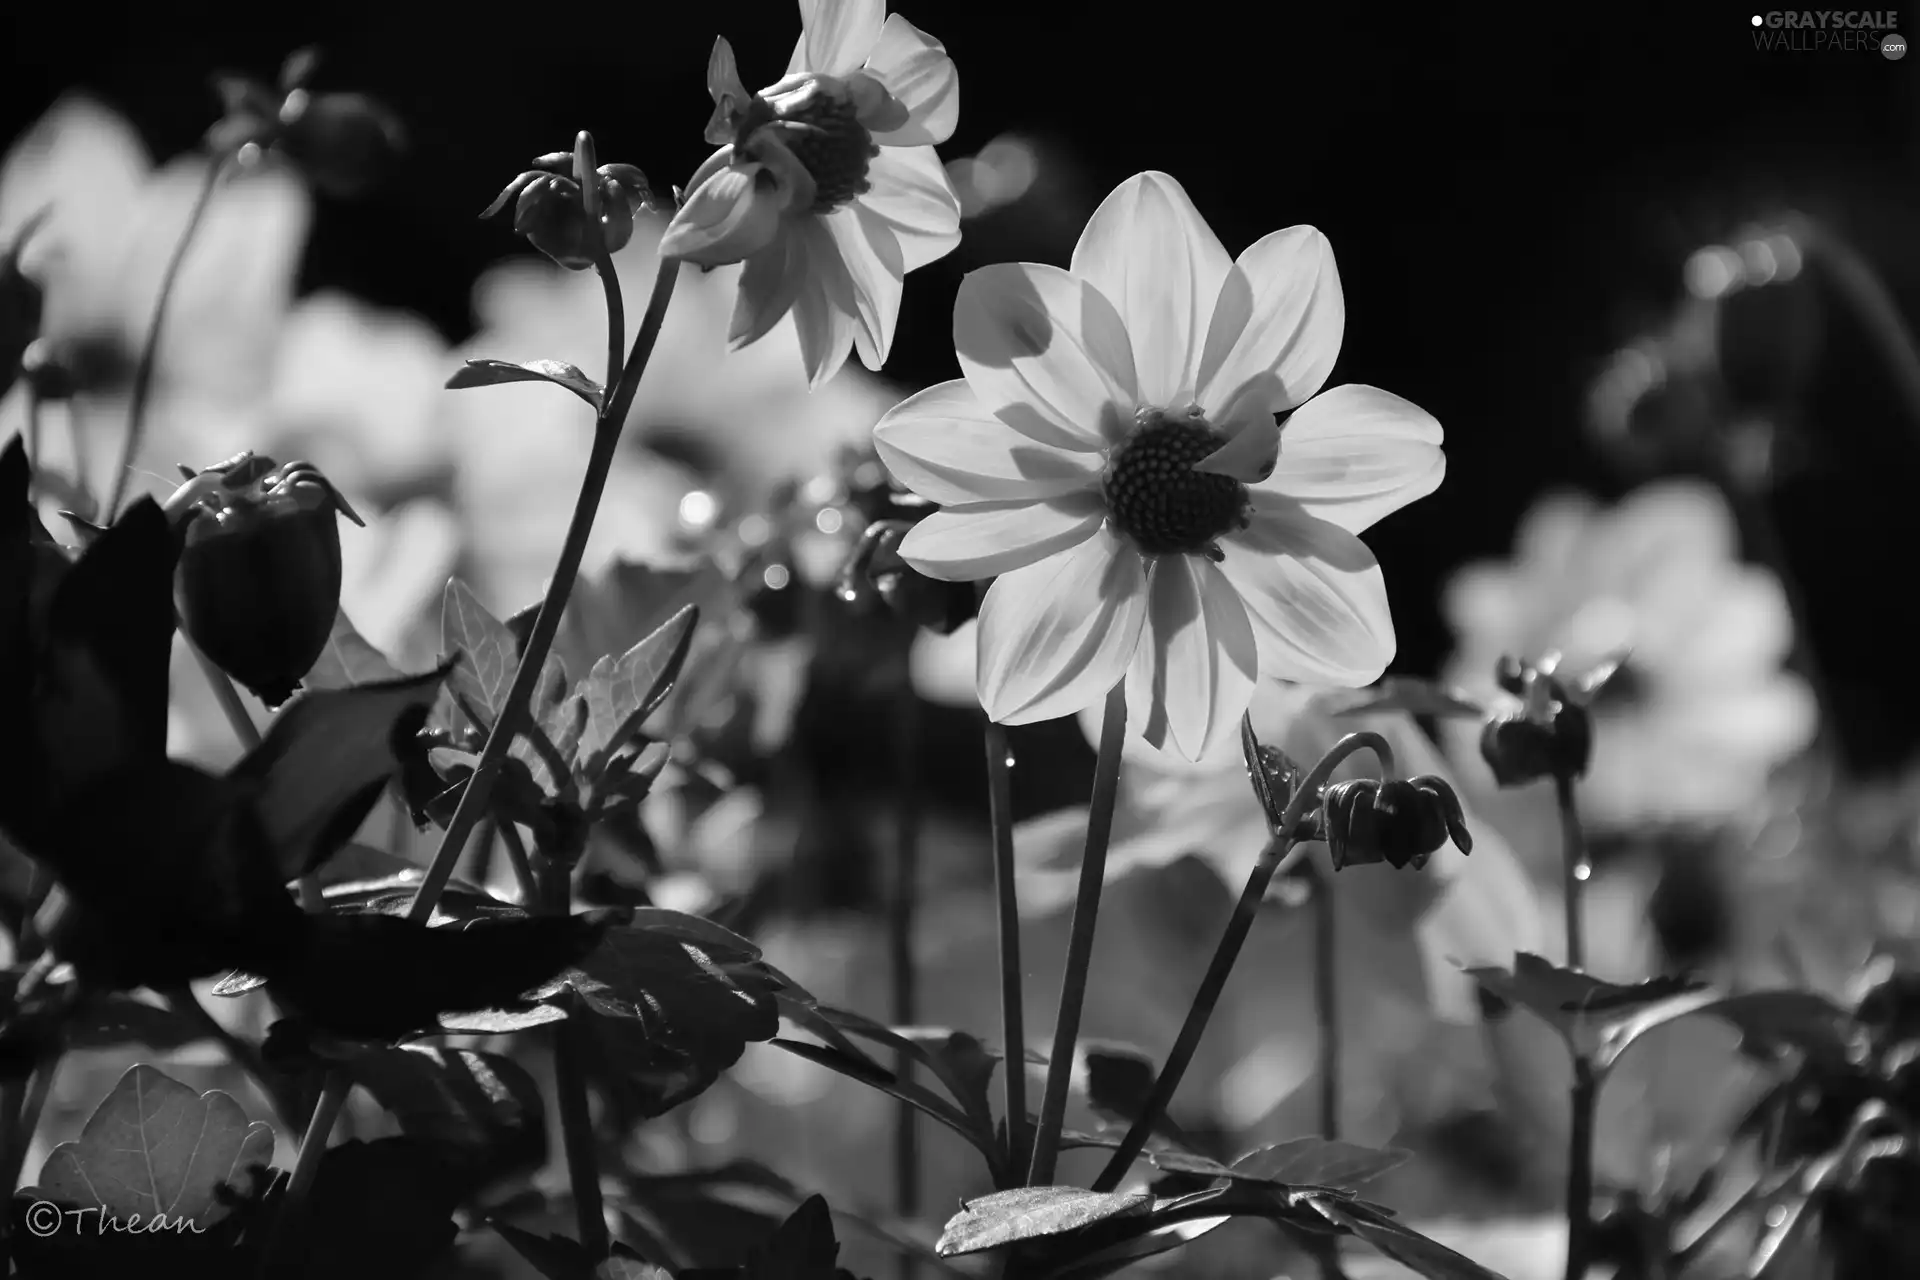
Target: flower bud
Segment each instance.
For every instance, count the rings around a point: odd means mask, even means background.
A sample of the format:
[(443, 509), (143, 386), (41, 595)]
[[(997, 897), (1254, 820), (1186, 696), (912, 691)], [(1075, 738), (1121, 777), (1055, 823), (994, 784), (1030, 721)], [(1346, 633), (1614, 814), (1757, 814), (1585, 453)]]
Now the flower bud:
[(1254, 792), (1265, 814), (1269, 832), (1278, 832), (1288, 808), (1302, 780), (1302, 770), (1280, 749), (1260, 743), (1249, 719), (1243, 716), (1241, 728), (1243, 755)]
[(325, 647), (338, 612), (342, 570), (336, 512), (361, 523), (330, 483), (312, 465), (298, 461), (278, 467), (271, 459), (248, 452), (191, 476), (163, 507), (184, 539), (176, 580), (176, 600), (186, 635), (221, 669), (255, 693), (271, 709), (292, 696)]
[(289, 59), (275, 89), (242, 75), (224, 74), (215, 77), (214, 88), (224, 101), (225, 115), (207, 132), (206, 143), (218, 154), (229, 154), (251, 147), (283, 153), (322, 192), (341, 199), (359, 195), (391, 168), (405, 144), (404, 132), (393, 113), (367, 95), (342, 92), (313, 94), (304, 86), (318, 62), (312, 50), (302, 50)]
[(937, 581), (920, 573), (900, 558), (898, 548), (913, 524), (904, 520), (881, 520), (869, 525), (838, 576), (835, 593), (845, 604), (862, 605), (875, 595), (900, 618), (941, 635), (949, 635), (977, 613), (977, 596), (972, 584)]
[(1324, 832), (1336, 871), (1351, 866), (1384, 861), (1397, 868), (1423, 868), (1432, 854), (1451, 839), (1464, 853), (1471, 851), (1471, 837), (1465, 825), (1464, 812), (1450, 785), (1438, 776), (1426, 775), (1404, 780), (1359, 779), (1330, 785), (1323, 795), (1321, 809)]
[(598, 220), (589, 218), (582, 186), (566, 172), (573, 161), (573, 153), (557, 152), (536, 159), (534, 169), (520, 174), (480, 216), (489, 218), (504, 209), (509, 202), (514, 203), (514, 229), (554, 261), (572, 271), (591, 268), (602, 251), (609, 255), (625, 247), (631, 239), (637, 212), (658, 206), (644, 173), (633, 165), (609, 164), (593, 169)]
[(1564, 778), (1570, 780), (1583, 776), (1590, 762), (1592, 743), (1591, 717), (1584, 707), (1562, 701), (1553, 713), (1551, 723), (1543, 725), (1520, 710), (1488, 719), (1481, 736), (1481, 753), (1501, 787), (1523, 786), (1545, 778)]

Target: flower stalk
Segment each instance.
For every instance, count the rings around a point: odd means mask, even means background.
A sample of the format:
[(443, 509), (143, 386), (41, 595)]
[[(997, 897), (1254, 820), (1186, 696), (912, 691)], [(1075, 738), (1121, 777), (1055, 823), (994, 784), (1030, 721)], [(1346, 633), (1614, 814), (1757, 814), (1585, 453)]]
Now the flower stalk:
[(1001, 988), (1002, 1045), (1005, 1056), (1002, 1078), (1008, 1169), (1025, 1169), (1027, 1156), (1026, 1107), (1027, 1065), (1025, 1043), (1024, 984), (1014, 851), (1011, 788), (1012, 757), (1005, 726), (988, 719), (985, 724), (984, 737), (989, 796)]
[(1042, 1105), (1026, 1182), (1032, 1187), (1052, 1184), (1087, 986), (1127, 726), (1125, 683), (1122, 679), (1107, 695), (1096, 766), (1086, 841), (1071, 924), (1062, 990)]
[[(890, 964), (890, 1017), (894, 1026), (910, 1026), (918, 1022), (917, 978), (913, 943), (918, 903), (920, 811), (918, 784), (919, 712), (908, 664), (915, 628), (910, 624), (900, 629), (900, 690), (894, 706), (894, 746), (897, 770), (895, 849), (888, 917)], [(902, 1100), (896, 1108), (893, 1138), (895, 1207), (901, 1220), (911, 1220), (920, 1210), (920, 1171), (916, 1107)], [(916, 1256), (902, 1251), (898, 1257), (898, 1272), (903, 1280), (911, 1280), (918, 1270)], [(904, 1083), (911, 1082), (913, 1057), (903, 1051), (896, 1057), (895, 1074)]]
[[(1591, 1235), (1592, 1167), (1593, 1131), (1599, 1079), (1594, 1063), (1586, 1053), (1576, 1052), (1573, 1059), (1566, 1196), (1566, 1211), (1569, 1227), (1565, 1280), (1583, 1280), (1587, 1269)], [(1574, 778), (1558, 772), (1554, 780), (1563, 838), (1563, 868), (1567, 962), (1570, 969), (1585, 970), (1583, 891), (1592, 873), (1576, 803)]]

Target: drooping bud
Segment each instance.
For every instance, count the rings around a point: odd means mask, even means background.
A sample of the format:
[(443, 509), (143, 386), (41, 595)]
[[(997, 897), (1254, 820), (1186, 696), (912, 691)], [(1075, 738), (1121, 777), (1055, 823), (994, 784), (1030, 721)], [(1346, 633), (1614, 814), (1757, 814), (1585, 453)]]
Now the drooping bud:
[[(1593, 737), (1592, 715), (1583, 697), (1577, 697), (1551, 670), (1551, 662), (1537, 666), (1504, 656), (1496, 667), (1495, 680), (1503, 690), (1523, 700), (1520, 709), (1490, 716), (1481, 733), (1481, 754), (1501, 787), (1517, 787), (1551, 777), (1571, 781), (1584, 775), (1591, 761)], [(1616, 664), (1601, 671), (1595, 689), (1617, 668)]]
[(1262, 744), (1253, 730), (1250, 718), (1243, 714), (1241, 728), (1243, 755), (1253, 789), (1265, 815), (1270, 833), (1279, 833), (1286, 812), (1302, 780), (1302, 769), (1279, 748)]
[(322, 192), (341, 199), (359, 195), (390, 170), (405, 146), (405, 134), (395, 114), (365, 94), (342, 92), (311, 93), (305, 85), (318, 64), (313, 50), (299, 50), (287, 60), (275, 89), (244, 76), (226, 73), (216, 77), (213, 85), (225, 104), (225, 116), (208, 132), (207, 141), (217, 154), (230, 154), (251, 147), (283, 154)]
[(836, 594), (843, 602), (858, 605), (875, 596), (897, 615), (907, 621), (941, 635), (950, 635), (976, 613), (976, 594), (971, 584), (942, 582), (924, 576), (901, 558), (898, 549), (913, 524), (902, 520), (882, 520), (868, 526), (836, 580)]
[(338, 612), (342, 569), (336, 513), (362, 523), (331, 484), (307, 462), (282, 465), (248, 452), (194, 474), (168, 500), (163, 508), (184, 540), (176, 581), (176, 600), (186, 635), (219, 667), (274, 708), (291, 696), (324, 649)]
[(617, 252), (630, 242), (637, 213), (643, 209), (663, 210), (641, 169), (625, 164), (593, 165), (591, 137), (583, 132), (575, 151), (550, 153), (537, 158), (532, 169), (519, 175), (480, 216), (489, 218), (514, 203), (514, 230), (563, 267), (576, 271), (591, 268), (599, 257)]
[(1449, 839), (1465, 853), (1471, 852), (1472, 838), (1466, 827), (1463, 809), (1451, 786), (1438, 776), (1426, 775), (1404, 780), (1357, 779), (1330, 785), (1323, 795), (1321, 808), (1324, 833), (1336, 869), (1384, 861), (1397, 868), (1421, 868)]

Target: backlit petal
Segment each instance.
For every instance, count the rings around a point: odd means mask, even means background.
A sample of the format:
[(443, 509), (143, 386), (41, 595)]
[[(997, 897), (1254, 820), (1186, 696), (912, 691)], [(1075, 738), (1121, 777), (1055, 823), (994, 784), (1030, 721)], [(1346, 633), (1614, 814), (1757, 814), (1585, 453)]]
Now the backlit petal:
[(869, 369), (880, 370), (890, 350), (902, 292), (904, 269), (900, 245), (885, 221), (853, 204), (831, 212), (822, 219), (838, 248), (851, 280), (858, 328), (855, 332), (856, 349)]
[(969, 274), (962, 282), (955, 305), (953, 330), (957, 356), (966, 379), (985, 405), (1034, 438), (1064, 444), (1076, 439), (1085, 447), (1097, 448), (1118, 439), (1130, 422), (1136, 403), (1134, 368), (1126, 331), (1111, 303), (1092, 285), (1058, 268), (1030, 263), (1009, 263), (984, 267)]
[(1253, 627), (1234, 587), (1209, 560), (1190, 556), (1165, 556), (1154, 561), (1150, 574), (1148, 624), (1128, 672), (1128, 706), (1144, 710), (1143, 735), (1156, 749), (1171, 745), (1189, 760), (1199, 760), (1233, 728), (1250, 700), (1257, 667), (1257, 650)]
[(1332, 251), (1324, 235), (1307, 225), (1268, 234), (1242, 253), (1227, 276), (1210, 319), (1201, 362), (1199, 399), (1216, 426), (1259, 413), (1283, 412), (1304, 403), (1322, 387), (1337, 357), (1344, 329), (1344, 299)]
[(812, 390), (817, 388), (841, 370), (854, 344), (858, 324), (853, 285), (836, 241), (817, 218), (805, 218), (792, 229), (808, 262), (792, 309), (804, 364)]
[(866, 62), (865, 70), (882, 82), (896, 100), (908, 108), (909, 118), (906, 125), (875, 134), (874, 140), (884, 147), (931, 145), (948, 141), (957, 121), (959, 102), (957, 73), (942, 44), (928, 36), (901, 15), (888, 15), (875, 45)]
[(1091, 282), (1114, 304), (1130, 335), (1141, 401), (1163, 407), (1182, 407), (1192, 400), (1211, 314), (1233, 263), (1180, 184), (1164, 173), (1149, 172), (1130, 178), (1107, 197), (1093, 215), (1074, 250), (1071, 271)]
[(1100, 528), (1105, 514), (1095, 494), (1075, 493), (1044, 501), (1013, 500), (975, 503), (949, 507), (925, 517), (909, 531), (898, 548), (902, 558), (927, 576), (948, 581), (972, 581), (1020, 569), (1089, 539)]
[(885, 14), (885, 0), (799, 0), (804, 32), (796, 58), (805, 60), (788, 71), (805, 70), (826, 75), (845, 76), (859, 69), (871, 54), (880, 34)]
[(870, 189), (856, 200), (859, 206), (884, 220), (900, 243), (904, 270), (911, 271), (945, 256), (960, 242), (960, 205), (944, 167), (932, 147), (922, 147), (885, 147), (871, 160), (868, 173)]
[(1102, 698), (1122, 679), (1138, 645), (1146, 613), (1144, 562), (1129, 544), (1103, 528), (1071, 550), (999, 577), (982, 602), (979, 633), (979, 685), (982, 704), (991, 718), (1005, 724), (1026, 724), (1069, 715)]
[(768, 247), (779, 230), (783, 203), (772, 184), (760, 180), (764, 170), (759, 164), (722, 167), (693, 190), (672, 219), (661, 240), (659, 254), (710, 267), (738, 263)]
[(891, 410), (874, 429), (875, 448), (895, 479), (920, 496), (945, 505), (1022, 498), (1033, 500), (1096, 486), (1101, 472), (1097, 455), (1063, 450), (1025, 437), (980, 404), (964, 379), (956, 379), (924, 390)]
[(1405, 399), (1366, 385), (1345, 385), (1323, 392), (1295, 411), (1284, 425), (1277, 467), (1261, 488), (1293, 498), (1305, 511), (1358, 534), (1386, 515), (1436, 490), (1445, 473), (1441, 426), (1431, 416)]
[(1223, 540), (1223, 571), (1239, 592), (1253, 622), (1260, 650), (1260, 678), (1339, 687), (1362, 687), (1379, 678), (1395, 654), (1396, 642), (1382, 572), (1372, 552), (1354, 535), (1270, 495), (1256, 494), (1252, 527)]
[(806, 280), (808, 259), (805, 237), (777, 236), (771, 245), (746, 260), (739, 280), (728, 335), (730, 347), (736, 350), (756, 342), (791, 311)]

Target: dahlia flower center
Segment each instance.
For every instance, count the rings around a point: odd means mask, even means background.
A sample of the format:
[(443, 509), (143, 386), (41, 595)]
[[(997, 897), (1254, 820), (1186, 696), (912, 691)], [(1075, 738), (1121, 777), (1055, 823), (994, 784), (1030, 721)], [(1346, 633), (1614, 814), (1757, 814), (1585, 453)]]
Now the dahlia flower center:
[(869, 165), (879, 151), (868, 129), (859, 122), (855, 105), (849, 94), (833, 92), (816, 83), (807, 91), (776, 107), (782, 141), (813, 177), (816, 190), (811, 212), (824, 213), (845, 204), (870, 189)]
[(1195, 471), (1192, 467), (1226, 444), (1228, 437), (1211, 426), (1196, 407), (1180, 414), (1148, 408), (1138, 413), (1133, 431), (1110, 454), (1102, 479), (1102, 490), (1112, 523), (1147, 555), (1204, 554), (1219, 560), (1216, 539), (1248, 524), (1250, 503), (1245, 485), (1226, 476)]

